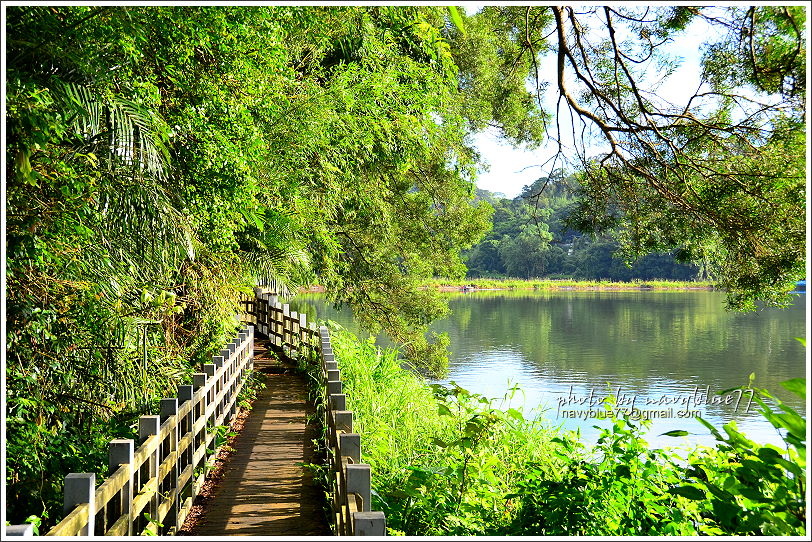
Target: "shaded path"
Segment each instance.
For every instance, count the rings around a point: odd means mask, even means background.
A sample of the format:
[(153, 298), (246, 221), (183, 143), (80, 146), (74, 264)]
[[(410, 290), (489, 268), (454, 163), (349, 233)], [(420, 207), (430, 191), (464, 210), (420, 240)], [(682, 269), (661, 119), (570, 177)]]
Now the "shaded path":
[(222, 480), (215, 489), (193, 534), (201, 536), (245, 535), (280, 536), (331, 536), (322, 508), (323, 492), (314, 482), (310, 473), (301, 464), (315, 462), (312, 439), (319, 437), (316, 430), (306, 423), (306, 417), (314, 414), (313, 406), (307, 403), (307, 384), (304, 376), (289, 370), (266, 351), (268, 341), (256, 339), (255, 344), (255, 370), (267, 373), (265, 389), (260, 391), (242, 431), (233, 443), (235, 451), (225, 465)]

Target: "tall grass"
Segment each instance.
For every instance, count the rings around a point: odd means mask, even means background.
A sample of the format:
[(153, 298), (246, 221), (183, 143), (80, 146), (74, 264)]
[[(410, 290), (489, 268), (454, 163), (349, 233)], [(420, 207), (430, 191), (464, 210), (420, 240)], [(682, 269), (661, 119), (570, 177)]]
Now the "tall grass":
[(462, 288), (464, 286), (471, 286), (478, 289), (536, 290), (587, 289), (693, 289), (709, 289), (714, 287), (714, 283), (709, 281), (636, 280), (625, 282), (594, 280), (555, 279), (522, 279), (506, 278), (502, 279), (486, 278), (451, 279), (438, 278), (426, 282), (424, 286), (437, 288), (448, 287)]
[[(356, 430), (362, 435), (362, 460), (372, 466), (373, 509), (385, 511), (390, 534), (425, 535), (643, 535), (751, 534), (794, 535), (805, 534), (805, 419), (778, 400), (779, 414), (763, 403), (765, 417), (784, 432), (786, 449), (759, 445), (745, 438), (732, 423), (724, 426), (724, 434), (703, 421), (719, 441), (717, 448), (696, 448), (685, 458), (667, 450), (650, 449), (641, 435), (645, 427), (620, 418), (588, 449), (575, 433), (563, 434), (509, 406), (509, 396), (502, 402), (471, 393), (456, 385), (430, 385), (391, 349), (378, 349), (371, 338), (363, 342), (336, 324), (330, 323), (334, 351), (342, 374), (349, 409), (354, 410)], [(803, 393), (806, 383), (798, 379), (784, 384), (795, 393)], [(756, 390), (760, 397), (774, 399), (764, 390)]]
[(373, 508), (385, 511), (392, 534), (442, 535), (495, 534), (503, 531), (515, 513), (515, 505), (505, 501), (504, 496), (516, 488), (529, 462), (555, 472), (563, 462), (550, 451), (555, 433), (538, 421), (529, 420), (517, 409), (499, 410), (495, 402), (457, 387), (428, 386), (421, 376), (402, 363), (396, 350), (376, 348), (373, 338), (363, 341), (332, 323), (332, 345), (341, 370), (349, 409), (354, 410), (356, 429), (362, 436), (362, 460), (370, 464), (373, 474)]

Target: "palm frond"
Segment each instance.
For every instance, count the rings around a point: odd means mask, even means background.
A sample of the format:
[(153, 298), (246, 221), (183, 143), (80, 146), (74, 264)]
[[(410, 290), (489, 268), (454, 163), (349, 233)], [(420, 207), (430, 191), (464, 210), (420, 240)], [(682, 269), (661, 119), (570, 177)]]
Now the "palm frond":
[(55, 84), (56, 96), (62, 95), (66, 116), (73, 128), (79, 144), (86, 150), (91, 150), (100, 158), (104, 158), (110, 170), (128, 169), (135, 172), (146, 173), (160, 179), (164, 178), (169, 160), (169, 154), (165, 143), (167, 130), (159, 115), (134, 101), (121, 97), (101, 97), (86, 86), (71, 82)]
[(287, 251), (278, 251), (270, 250), (241, 253), (242, 259), (247, 271), (253, 278), (258, 286), (264, 286), (283, 296), (289, 296), (299, 287), (307, 285), (310, 281), (310, 259), (306, 251), (299, 249)]
[(287, 214), (266, 210), (262, 215), (262, 228), (250, 226), (238, 234), (240, 249), (239, 253), (248, 273), (255, 279), (258, 285), (269, 287), (281, 295), (288, 295), (298, 287), (306, 285), (311, 280), (310, 258), (299, 233), (297, 221)]

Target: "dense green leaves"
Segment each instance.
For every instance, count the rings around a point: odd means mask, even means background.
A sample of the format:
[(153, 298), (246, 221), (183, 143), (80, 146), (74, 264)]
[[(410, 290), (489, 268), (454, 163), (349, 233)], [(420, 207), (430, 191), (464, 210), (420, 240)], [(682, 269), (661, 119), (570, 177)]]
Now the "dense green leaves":
[[(590, 137), (581, 140), (579, 226), (594, 231), (621, 228), (623, 249), (630, 258), (654, 251), (680, 250), (681, 258), (711, 267), (735, 308), (754, 309), (756, 299), (779, 305), (788, 303), (793, 284), (804, 276), (805, 202), (805, 148), (804, 75), (800, 65), (805, 62), (804, 11), (801, 7), (749, 8), (604, 8), (582, 12), (553, 8), (558, 21), (559, 89), (586, 132), (592, 127), (609, 148), (606, 152), (589, 153)], [(691, 20), (704, 36), (701, 84), (682, 105), (649, 90), (656, 84), (644, 69), (665, 75), (675, 66), (666, 44), (686, 28)], [(579, 24), (582, 18), (600, 18), (594, 41)], [(567, 88), (569, 74), (576, 75), (573, 89)], [(614, 219), (603, 224), (595, 216), (610, 216)], [(641, 39), (619, 41), (630, 33)]]
[[(622, 20), (634, 30), (627, 57), (612, 36), (595, 48), (585, 41), (579, 12), (555, 7), (486, 7), (474, 16), (440, 6), (10, 6), (6, 11), (7, 398), (12, 408), (7, 476), (10, 517), (16, 521), (40, 510), (53, 522), (65, 469), (98, 470), (98, 451), (71, 456), (70, 446), (96, 450), (104, 436), (126, 434), (131, 420), (155, 399), (169, 393), (232, 331), (239, 298), (260, 275), (272, 279), (281, 291), (318, 279), (338, 302), (352, 302), (360, 320), (405, 344), (408, 356), (431, 370), (442, 370), (448, 338), (423, 336), (428, 322), (445, 312), (436, 292), (421, 288), (424, 278), (465, 275), (459, 250), (472, 247), (487, 229), (491, 205), (473, 199), (477, 156), (467, 139), (471, 132), (491, 125), (512, 141), (537, 146), (552, 128), (551, 113), (542, 111), (538, 54), (556, 49), (568, 68), (594, 84), (585, 94), (569, 92), (559, 77), (558, 93), (579, 117), (599, 126), (614, 148), (603, 158), (577, 151), (582, 195), (577, 214), (584, 229), (621, 228), (620, 246), (630, 253), (672, 250), (715, 271), (736, 305), (747, 306), (760, 295), (774, 302), (803, 271), (805, 45), (803, 41), (804, 11), (797, 7), (731, 8), (721, 18), (694, 8), (662, 8), (650, 20), (635, 11), (587, 9), (606, 29)], [(683, 115), (657, 106), (622, 69), (656, 48), (649, 36), (667, 39), (697, 16), (732, 31), (704, 51), (709, 98)], [(483, 259), (530, 258), (540, 273), (563, 255), (543, 244), (559, 233), (560, 215), (538, 211), (513, 222), (517, 230), (479, 247)], [(753, 88), (757, 98), (737, 98), (741, 85)], [(87, 456), (81, 465), (62, 459)], [(761, 97), (776, 99), (760, 108)], [(535, 75), (534, 92), (526, 84)]]
[(469, 277), (504, 276), (534, 278), (538, 277), (620, 281), (665, 279), (688, 280), (699, 278), (700, 273), (707, 277), (708, 271), (695, 266), (678, 263), (672, 253), (645, 254), (628, 265), (620, 255), (622, 235), (618, 232), (606, 232), (599, 236), (588, 236), (573, 229), (569, 223), (578, 220), (574, 215), (578, 200), (576, 196), (579, 186), (574, 176), (565, 177), (560, 170), (552, 175), (538, 179), (526, 187), (520, 196), (510, 200), (479, 189), (477, 196), (494, 206), (493, 227), (483, 240), (465, 253)]
[[(730, 422), (720, 430), (699, 418), (718, 440), (716, 448), (702, 447), (687, 450), (651, 449), (644, 439), (647, 422), (636, 423), (627, 417), (615, 418), (592, 446), (575, 433), (557, 431), (542, 417), (532, 419), (508, 405), (515, 388), (500, 402), (471, 393), (457, 385), (428, 385), (407, 369), (396, 351), (376, 349), (373, 338), (362, 342), (332, 323), (332, 340), (358, 430), (365, 440), (363, 461), (373, 465), (373, 508), (385, 511), (390, 533), (413, 535), (627, 536), (768, 535), (805, 535), (806, 450), (804, 437), (793, 433), (806, 427), (803, 419), (763, 390), (755, 390), (765, 418), (785, 433), (785, 447), (753, 443)], [(673, 436), (685, 436), (684, 429), (668, 432)], [(768, 401), (783, 411), (775, 413)]]
[[(471, 205), (473, 154), (464, 141), (466, 122), (459, 112), (455, 65), (444, 35), (446, 8), (29, 6), (8, 8), (7, 189), (8, 398), (12, 407), (8, 479), (12, 519), (36, 512), (53, 520), (66, 467), (55, 462), (67, 445), (97, 447), (156, 399), (171, 393), (233, 328), (238, 298), (259, 276), (273, 281), (281, 291), (318, 279), (340, 300), (352, 302), (370, 325), (382, 325), (430, 366), (442, 368), (446, 339), (428, 343), (421, 330), (444, 309), (433, 293), (419, 290), (420, 279), (439, 274), (459, 277), (464, 272), (458, 253), (486, 229), (487, 206)], [(93, 452), (71, 470), (101, 472)], [(66, 442), (35, 436), (62, 431)], [(41, 442), (25, 456), (27, 442)]]

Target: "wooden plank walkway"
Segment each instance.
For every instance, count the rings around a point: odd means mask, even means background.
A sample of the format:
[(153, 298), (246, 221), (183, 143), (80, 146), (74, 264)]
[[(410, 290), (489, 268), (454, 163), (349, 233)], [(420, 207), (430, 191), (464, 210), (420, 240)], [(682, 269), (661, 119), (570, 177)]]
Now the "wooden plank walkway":
[(267, 341), (256, 339), (255, 344), (255, 369), (266, 373), (266, 388), (260, 392), (241, 432), (233, 444), (235, 451), (225, 465), (222, 479), (215, 489), (214, 494), (205, 507), (201, 519), (190, 534), (201, 536), (259, 535), (264, 536), (331, 536), (323, 510), (324, 497), (323, 490), (314, 483), (312, 475), (301, 463), (315, 463), (313, 440), (318, 437), (316, 430), (306, 419), (314, 414), (313, 406), (307, 402), (307, 384), (304, 377), (279, 362), (267, 348)]

